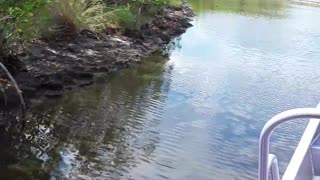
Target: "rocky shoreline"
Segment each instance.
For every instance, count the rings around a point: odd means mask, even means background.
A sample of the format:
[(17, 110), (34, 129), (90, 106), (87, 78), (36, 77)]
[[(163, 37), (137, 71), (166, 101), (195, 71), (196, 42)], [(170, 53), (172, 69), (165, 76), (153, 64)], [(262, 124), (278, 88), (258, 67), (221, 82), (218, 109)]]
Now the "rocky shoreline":
[[(190, 22), (193, 15), (191, 8), (185, 3), (181, 8), (167, 7), (153, 19), (151, 23), (145, 25), (139, 31), (135, 30), (111, 31), (99, 34), (96, 34), (89, 31), (83, 31), (71, 39), (66, 38), (62, 38), (62, 40), (44, 41), (39, 40), (32, 42), (28, 48), (21, 51), (17, 55), (18, 61), (12, 61), (13, 63), (8, 67), (13, 74), (25, 98), (29, 104), (31, 99), (55, 98), (62, 96), (66, 90), (70, 90), (89, 85), (93, 83), (98, 74), (106, 74), (120, 69), (129, 67), (131, 63), (139, 62), (142, 58), (162, 49), (174, 38), (182, 34), (191, 26)], [(6, 98), (8, 101), (6, 106), (13, 107), (18, 105), (20, 101), (14, 89), (9, 82), (3, 82), (6, 87)], [(4, 102), (4, 95), (0, 94), (0, 103)]]

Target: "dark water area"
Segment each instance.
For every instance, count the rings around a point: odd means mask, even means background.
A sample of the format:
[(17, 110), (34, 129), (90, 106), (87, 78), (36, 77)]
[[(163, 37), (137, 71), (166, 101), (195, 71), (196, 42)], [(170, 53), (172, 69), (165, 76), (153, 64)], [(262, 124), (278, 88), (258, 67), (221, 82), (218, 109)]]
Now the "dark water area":
[[(101, 77), (95, 85), (67, 93), (64, 98), (50, 101), (34, 107), (30, 113), (30, 122), (23, 134), (13, 132), (1, 135), (0, 164), (0, 179), (104, 179), (159, 180), (163, 179), (182, 180), (253, 180), (257, 178), (258, 138), (263, 125), (274, 115), (287, 109), (303, 107), (315, 107), (320, 101), (320, 26), (317, 19), (320, 15), (320, 9), (313, 7), (294, 5), (285, 1), (233, 0), (188, 0), (197, 14), (193, 22), (194, 26), (170, 45), (170, 57), (155, 55), (128, 69), (119, 71), (107, 77)], [(280, 127), (272, 137), (272, 152), (277, 155), (283, 172), (305, 127), (305, 123), (295, 122)]]

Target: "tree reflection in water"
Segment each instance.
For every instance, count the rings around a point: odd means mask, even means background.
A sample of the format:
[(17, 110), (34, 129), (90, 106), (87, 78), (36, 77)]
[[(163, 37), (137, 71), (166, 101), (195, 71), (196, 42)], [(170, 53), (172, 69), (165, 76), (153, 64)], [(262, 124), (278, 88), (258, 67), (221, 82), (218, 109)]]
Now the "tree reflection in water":
[(147, 159), (154, 149), (158, 141), (158, 136), (154, 129), (159, 122), (166, 97), (170, 84), (170, 73), (172, 68), (167, 64), (163, 56), (157, 54), (145, 60), (142, 64), (123, 71), (117, 72), (106, 78), (101, 78), (96, 85), (74, 92), (70, 92), (63, 98), (59, 100), (52, 100), (46, 104), (35, 107), (30, 114), (30, 122), (27, 128), (22, 134), (11, 131), (10, 136), (3, 135), (1, 140), (2, 146), (1, 151), (1, 179), (16, 178), (20, 175), (25, 178), (40, 179), (48, 177), (67, 178), (78, 178), (93, 177), (116, 178), (123, 175), (139, 161)]
[(208, 11), (227, 12), (231, 13), (242, 14), (252, 16), (262, 16), (273, 17), (273, 18), (277, 16), (280, 17), (284, 15), (284, 11), (288, 4), (287, 1), (281, 0), (187, 0), (188, 3), (190, 3), (196, 13), (202, 13)]

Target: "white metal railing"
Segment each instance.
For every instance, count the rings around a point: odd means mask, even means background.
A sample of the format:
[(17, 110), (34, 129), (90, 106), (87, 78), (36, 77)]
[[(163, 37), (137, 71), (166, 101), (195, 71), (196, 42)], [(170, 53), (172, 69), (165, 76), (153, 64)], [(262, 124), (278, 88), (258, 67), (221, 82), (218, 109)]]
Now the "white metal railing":
[(315, 164), (319, 156), (312, 153), (316, 153), (319, 151), (315, 151), (314, 146), (315, 146), (315, 142), (318, 138), (319, 130), (319, 126), (320, 120), (318, 119), (310, 119), (310, 121), (307, 126), (296, 149), (290, 162), (282, 178), (282, 180), (313, 180), (314, 176), (318, 174), (318, 173), (314, 171), (317, 169), (317, 165)]
[(272, 154), (269, 154), (268, 157), (268, 168), (270, 171), (271, 176), (272, 180), (280, 180), (279, 169), (278, 162), (276, 156)]
[(302, 108), (298, 109), (295, 109), (287, 111), (286, 111), (275, 116), (270, 120), (267, 122), (262, 131), (260, 136), (259, 151), (259, 172), (258, 179), (261, 180), (268, 180), (269, 174), (269, 170), (271, 170), (271, 177), (275, 179), (272, 180), (278, 180), (280, 179), (279, 175), (278, 164), (275, 156), (270, 154), (269, 153), (269, 146), (270, 136), (273, 131), (276, 127), (282, 123), (295, 119), (302, 119), (307, 120), (304, 118), (308, 118), (308, 120), (311, 118), (320, 119), (320, 109), (312, 108)]

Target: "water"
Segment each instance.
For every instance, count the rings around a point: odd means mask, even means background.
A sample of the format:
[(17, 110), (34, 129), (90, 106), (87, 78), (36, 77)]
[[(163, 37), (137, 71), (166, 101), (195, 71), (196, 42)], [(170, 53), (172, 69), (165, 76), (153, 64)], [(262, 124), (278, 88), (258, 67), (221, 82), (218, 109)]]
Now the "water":
[[(113, 74), (106, 78), (101, 77), (97, 84), (66, 95), (63, 99), (50, 101), (33, 108), (31, 124), (36, 124), (35, 128), (28, 127), (24, 135), (1, 136), (0, 169), (1, 179), (127, 179), (141, 180), (146, 179), (159, 180), (163, 179), (184, 180), (192, 179), (211, 180), (256, 180), (257, 172), (258, 137), (265, 122), (275, 114), (288, 109), (302, 107), (315, 107), (320, 100), (320, 24), (316, 21), (320, 14), (320, 9), (314, 7), (300, 6), (281, 1), (235, 0), (189, 0), (197, 13), (192, 26), (181, 38), (176, 39), (169, 59), (156, 55), (147, 59), (140, 65)], [(279, 128), (272, 138), (272, 150), (279, 158), (282, 173), (306, 124), (297, 122), (287, 124)]]

